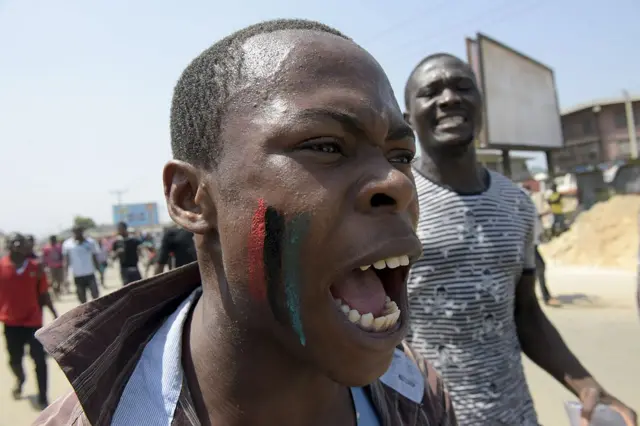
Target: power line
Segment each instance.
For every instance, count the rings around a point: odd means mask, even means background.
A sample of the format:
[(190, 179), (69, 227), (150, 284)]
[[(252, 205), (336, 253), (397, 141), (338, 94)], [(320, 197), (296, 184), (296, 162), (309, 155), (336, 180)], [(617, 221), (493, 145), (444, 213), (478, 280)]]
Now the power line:
[(383, 30), (376, 33), (361, 44), (367, 44), (372, 42), (394, 31), (399, 27), (403, 27), (417, 19), (422, 18), (426, 15), (426, 12), (432, 12), (436, 11), (446, 4), (450, 3), (450, 0), (444, 0), (434, 5), (430, 5), (411, 14), (409, 18), (399, 21)]
[[(544, 1), (537, 0), (527, 3), (516, 3), (506, 0), (495, 7), (483, 12), (484, 13), (475, 15), (464, 21), (453, 25), (458, 29), (467, 29), (471, 27), (479, 28), (485, 26), (498, 24), (513, 16), (514, 14), (532, 10), (543, 5)], [(450, 36), (454, 33), (450, 31), (433, 31), (434, 36), (423, 35), (418, 38), (414, 38), (398, 46), (393, 46), (393, 51), (398, 53), (400, 58), (416, 53), (418, 49), (404, 49), (412, 45), (422, 50), (425, 50), (425, 41), (432, 43)], [(524, 6), (526, 7), (508, 7), (507, 5)]]

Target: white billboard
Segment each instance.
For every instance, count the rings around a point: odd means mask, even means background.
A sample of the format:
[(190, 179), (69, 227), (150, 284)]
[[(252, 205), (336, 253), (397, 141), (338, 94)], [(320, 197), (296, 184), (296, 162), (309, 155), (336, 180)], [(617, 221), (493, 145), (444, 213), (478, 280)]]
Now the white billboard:
[[(475, 40), (467, 38), (466, 43), (468, 62), (472, 69), (475, 75), (481, 91), (482, 91), (482, 79), (480, 67), (480, 62), (478, 42)], [(487, 127), (486, 122), (483, 122), (482, 129), (475, 142), (477, 148), (486, 148), (488, 144), (487, 143), (486, 131)]]
[[(478, 63), (471, 66), (478, 69), (477, 75), (484, 96), (485, 108), (485, 128), (483, 134), (488, 148), (547, 150), (563, 147), (563, 136), (553, 70), (479, 33), (476, 41)], [(476, 55), (471, 52), (470, 61)], [(467, 45), (473, 48), (473, 42)]]

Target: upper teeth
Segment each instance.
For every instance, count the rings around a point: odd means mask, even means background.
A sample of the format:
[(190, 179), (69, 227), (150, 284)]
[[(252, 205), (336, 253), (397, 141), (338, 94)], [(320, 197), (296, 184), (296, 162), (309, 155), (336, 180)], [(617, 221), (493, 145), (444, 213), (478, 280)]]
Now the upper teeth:
[(364, 271), (368, 269), (372, 266), (376, 269), (380, 270), (386, 267), (394, 269), (400, 266), (406, 266), (410, 263), (408, 255), (403, 255), (401, 256), (393, 257), (386, 259), (380, 260), (376, 262), (371, 265), (366, 265), (360, 266), (360, 270)]
[(440, 123), (446, 123), (459, 124), (464, 122), (465, 118), (462, 116), (448, 116), (442, 118), (438, 120)]
[(396, 303), (392, 301), (387, 296), (383, 313), (378, 317), (374, 317), (373, 313), (366, 313), (362, 314), (357, 310), (352, 308), (340, 299), (333, 299), (336, 303), (351, 322), (357, 325), (361, 328), (368, 331), (383, 331), (387, 330), (396, 324), (400, 315), (400, 311)]

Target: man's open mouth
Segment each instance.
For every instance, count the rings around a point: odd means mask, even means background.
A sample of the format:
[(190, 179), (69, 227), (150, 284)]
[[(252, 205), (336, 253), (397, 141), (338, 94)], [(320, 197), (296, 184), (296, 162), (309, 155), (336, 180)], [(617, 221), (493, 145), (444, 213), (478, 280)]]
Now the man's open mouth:
[(367, 332), (382, 332), (394, 329), (397, 325), (401, 312), (396, 301), (402, 293), (402, 287), (408, 274), (410, 261), (408, 254), (380, 260), (370, 265), (363, 265), (349, 272), (343, 279), (331, 286), (331, 293), (337, 306), (351, 322)]

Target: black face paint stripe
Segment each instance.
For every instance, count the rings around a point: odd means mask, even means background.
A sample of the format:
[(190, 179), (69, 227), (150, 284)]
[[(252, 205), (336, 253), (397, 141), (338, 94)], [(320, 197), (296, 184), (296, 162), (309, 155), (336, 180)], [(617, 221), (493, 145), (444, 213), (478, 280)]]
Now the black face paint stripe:
[(283, 239), (285, 231), (285, 222), (284, 217), (277, 212), (273, 207), (267, 207), (265, 215), (265, 233), (264, 256), (265, 271), (267, 286), (267, 296), (270, 307), (276, 320), (282, 323), (286, 323), (286, 317), (283, 309), (279, 301), (279, 295), (284, 293), (281, 290), (282, 278), (282, 257)]

